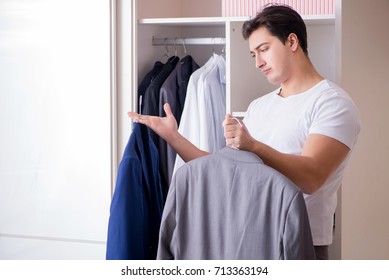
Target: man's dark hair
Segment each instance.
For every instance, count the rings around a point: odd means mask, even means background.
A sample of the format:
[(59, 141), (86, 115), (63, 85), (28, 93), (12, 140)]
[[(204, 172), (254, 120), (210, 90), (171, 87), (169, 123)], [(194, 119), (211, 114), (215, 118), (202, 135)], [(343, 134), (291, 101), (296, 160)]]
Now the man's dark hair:
[(274, 36), (278, 37), (280, 41), (284, 44), (291, 33), (297, 34), (296, 35), (299, 40), (299, 44), (304, 52), (308, 57), (307, 40), (307, 33), (305, 24), (302, 18), (295, 10), (288, 6), (284, 5), (273, 5), (275, 4), (267, 6), (253, 18), (243, 23), (242, 34), (244, 39), (247, 40), (252, 33), (259, 28), (263, 26)]

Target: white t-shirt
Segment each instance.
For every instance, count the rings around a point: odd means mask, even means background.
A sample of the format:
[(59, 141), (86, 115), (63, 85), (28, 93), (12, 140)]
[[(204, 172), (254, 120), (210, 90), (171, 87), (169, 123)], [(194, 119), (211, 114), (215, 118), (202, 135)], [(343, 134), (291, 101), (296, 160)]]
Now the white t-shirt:
[(312, 195), (304, 195), (309, 217), (313, 238), (314, 245), (328, 245), (332, 243), (333, 217), (337, 203), (337, 191), (341, 184), (344, 170), (360, 130), (359, 116), (357, 108), (346, 92), (334, 83), (328, 80), (324, 80), (307, 91), (285, 98), (278, 95), (280, 89), (276, 90), (253, 101), (250, 105), (243, 121), (251, 135), (257, 140), (283, 153), (299, 155), (309, 134), (321, 134), (335, 139), (350, 147), (350, 152), (334, 173), (333, 172), (322, 187)]

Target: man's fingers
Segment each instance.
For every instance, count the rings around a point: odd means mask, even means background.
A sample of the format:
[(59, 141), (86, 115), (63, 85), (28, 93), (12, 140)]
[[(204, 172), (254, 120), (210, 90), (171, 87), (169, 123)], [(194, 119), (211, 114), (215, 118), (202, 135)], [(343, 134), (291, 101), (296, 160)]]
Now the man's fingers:
[(135, 122), (143, 124), (147, 126), (150, 126), (151, 122), (151, 117), (149, 116), (143, 115), (133, 112), (128, 112), (127, 115)]
[(164, 111), (165, 111), (167, 117), (169, 117), (173, 115), (173, 113), (172, 113), (170, 105), (167, 103), (165, 103), (163, 107), (164, 107)]
[(128, 112), (127, 114), (129, 118), (134, 119), (138, 118), (139, 116), (139, 114), (134, 112)]

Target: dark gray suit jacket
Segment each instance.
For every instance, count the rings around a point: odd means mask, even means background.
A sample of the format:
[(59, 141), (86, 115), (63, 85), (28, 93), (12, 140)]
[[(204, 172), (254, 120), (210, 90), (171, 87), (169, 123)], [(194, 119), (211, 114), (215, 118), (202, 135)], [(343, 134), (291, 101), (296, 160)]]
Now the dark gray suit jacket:
[(171, 183), (162, 218), (157, 259), (314, 259), (315, 255), (307, 212), (302, 193), (297, 188), (290, 180), (275, 170), (263, 164), (262, 160), (252, 153), (228, 148), (223, 148), (217, 152), (189, 162), (176, 171)]
[[(165, 103), (169, 103), (178, 125), (179, 125), (184, 106), (187, 88), (190, 77), (193, 72), (199, 68), (199, 66), (190, 55), (185, 55), (176, 65), (174, 69), (166, 79), (160, 88), (159, 105), (159, 116), (164, 117), (166, 116), (163, 107)], [(159, 152), (161, 165), (161, 179), (165, 187), (164, 190), (164, 198), (167, 194), (168, 188), (170, 184), (173, 172), (176, 155), (175, 150), (167, 144), (165, 140), (159, 137), (157, 147)]]

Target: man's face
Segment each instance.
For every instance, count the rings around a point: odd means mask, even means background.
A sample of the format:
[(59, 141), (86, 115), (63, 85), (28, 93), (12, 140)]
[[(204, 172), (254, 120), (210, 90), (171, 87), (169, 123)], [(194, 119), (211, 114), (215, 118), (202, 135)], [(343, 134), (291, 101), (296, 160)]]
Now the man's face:
[(262, 73), (266, 76), (269, 82), (273, 84), (280, 84), (284, 82), (288, 77), (288, 73), (290, 58), (290, 50), (287, 45), (285, 45), (276, 37), (270, 34), (266, 27), (260, 27), (251, 34), (248, 40), (250, 52), (255, 60), (255, 64), (256, 68), (260, 69)]

